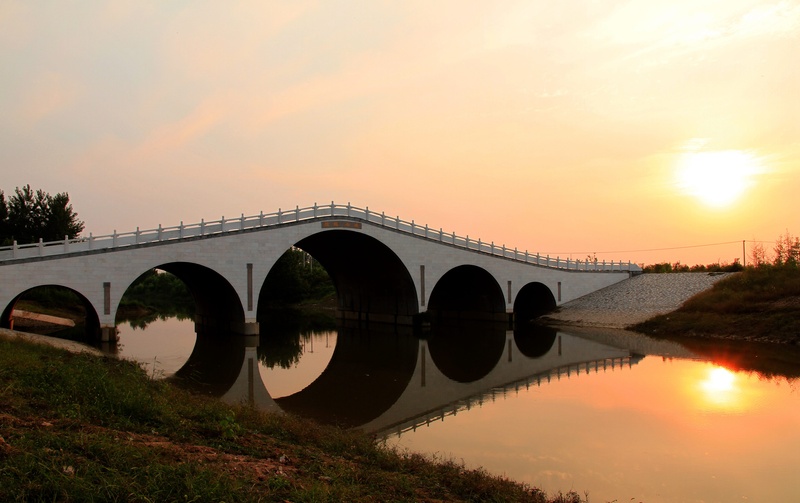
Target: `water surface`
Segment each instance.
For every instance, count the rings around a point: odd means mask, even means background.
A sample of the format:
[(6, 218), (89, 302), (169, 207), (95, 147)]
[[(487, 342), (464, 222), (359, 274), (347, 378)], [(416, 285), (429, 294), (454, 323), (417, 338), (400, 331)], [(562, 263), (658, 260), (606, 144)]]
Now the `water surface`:
[(800, 500), (800, 486), (796, 476), (800, 453), (800, 385), (795, 378), (729, 370), (680, 345), (631, 334), (623, 336), (552, 330), (509, 331), (495, 326), (442, 327), (420, 336), (405, 332), (351, 328), (305, 333), (278, 333), (263, 329), (260, 341), (212, 338), (209, 351), (197, 351), (192, 322), (170, 320), (153, 323), (145, 331), (121, 327), (120, 353), (169, 376), (206, 353), (218, 361), (213, 365), (194, 363), (194, 377), (217, 371), (222, 376), (208, 389), (227, 400), (249, 401), (268, 410), (282, 410), (373, 432), (389, 446), (455, 460), (543, 488), (549, 492), (574, 490), (588, 493), (590, 501), (707, 502)]

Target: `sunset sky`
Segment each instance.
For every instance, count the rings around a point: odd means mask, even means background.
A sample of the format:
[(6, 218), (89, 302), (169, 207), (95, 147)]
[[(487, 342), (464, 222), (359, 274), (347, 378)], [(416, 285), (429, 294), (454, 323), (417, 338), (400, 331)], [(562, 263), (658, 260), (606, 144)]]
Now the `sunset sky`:
[(742, 240), (763, 240), (768, 250), (781, 233), (800, 231), (800, 1), (717, 0), (619, 1), (232, 2), (169, 1), (59, 2), (1, 0), (0, 11), (0, 187), (7, 195), (26, 183), (51, 193), (67, 191), (88, 235), (197, 222), (330, 202), (347, 203), (523, 250), (579, 259), (595, 252), (599, 260), (730, 262), (742, 255)]

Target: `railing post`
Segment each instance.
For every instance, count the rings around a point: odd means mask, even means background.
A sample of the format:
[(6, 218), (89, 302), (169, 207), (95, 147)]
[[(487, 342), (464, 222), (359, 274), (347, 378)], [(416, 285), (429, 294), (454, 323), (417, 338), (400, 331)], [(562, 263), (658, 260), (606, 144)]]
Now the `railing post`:
[(411, 225), (411, 234), (414, 235), (415, 233), (414, 231), (415, 227), (415, 223), (413, 219), (412, 218)]
[(180, 222), (179, 231), (179, 239), (182, 239), (184, 236), (184, 225), (183, 221)]
[(466, 235), (465, 240), (465, 246), (468, 250), (469, 248), (469, 237), (470, 236)]
[(43, 242), (42, 238), (39, 238), (38, 243), (38, 250), (39, 256), (42, 256), (43, 254)]
[(477, 251), (480, 252), (481, 252), (482, 243), (480, 237), (477, 242)]
[(494, 243), (492, 240), (490, 247), (490, 251), (491, 255), (493, 255), (495, 254), (495, 250)]
[(439, 235), (439, 242), (442, 242), (443, 240), (443, 230), (440, 226)]
[(13, 240), (12, 247), (12, 257), (15, 258), (17, 257), (18, 245), (17, 241), (15, 240)]
[(259, 226), (263, 226), (264, 224), (264, 217), (263, 210), (261, 210), (259, 216)]
[(220, 231), (223, 232), (224, 232), (225, 228), (225, 218), (226, 217), (222, 216), (220, 222), (221, 222), (221, 226)]
[(316, 218), (317, 216), (317, 204), (318, 203), (314, 202), (313, 211), (313, 217)]
[(300, 219), (300, 212), (299, 205), (296, 205), (295, 216), (295, 220), (297, 223)]
[(140, 234), (140, 228), (137, 226), (135, 234), (135, 244), (139, 244)]
[(68, 235), (65, 235), (64, 240), (64, 252), (68, 252), (69, 250), (69, 239)]
[(425, 237), (427, 240), (428, 236), (428, 232), (429, 228), (428, 229), (428, 224), (426, 224), (425, 227)]
[(454, 230), (452, 233), (452, 244), (455, 245), (456, 243), (456, 234)]
[(241, 221), (240, 230), (244, 230), (245, 226), (245, 217), (243, 212), (241, 215)]
[(94, 237), (93, 236), (91, 232), (90, 231), (88, 242), (88, 246), (89, 250), (92, 250), (93, 248)]
[(330, 215), (331, 217), (335, 216), (334, 211), (335, 206), (334, 205), (334, 201), (331, 201), (331, 205), (330, 206), (331, 210)]
[(365, 209), (365, 218), (368, 223), (369, 221), (369, 215), (370, 213), (368, 205)]
[(384, 226), (385, 226), (385, 212), (382, 212), (381, 215), (381, 225)]
[(278, 216), (278, 224), (282, 223), (282, 212), (281, 208), (279, 208), (277, 216)]
[(204, 219), (201, 218), (200, 228), (201, 232), (201, 236), (203, 236), (205, 233), (205, 224)]
[(112, 247), (115, 248), (117, 247), (118, 243), (118, 238), (116, 229), (115, 229), (112, 236)]
[(161, 241), (162, 239), (162, 225), (160, 224), (158, 225), (157, 236), (157, 241)]
[(346, 216), (349, 217), (351, 216), (351, 205), (349, 201), (348, 200), (347, 207), (347, 212)]

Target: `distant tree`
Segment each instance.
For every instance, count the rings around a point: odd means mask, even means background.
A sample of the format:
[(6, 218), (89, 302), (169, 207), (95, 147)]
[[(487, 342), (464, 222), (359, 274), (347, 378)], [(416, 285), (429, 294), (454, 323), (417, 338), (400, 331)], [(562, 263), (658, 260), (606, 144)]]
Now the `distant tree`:
[(769, 262), (766, 250), (762, 243), (758, 242), (754, 242), (751, 248), (750, 256), (751, 254), (750, 262), (751, 266), (756, 268), (766, 266)]
[(8, 231), (8, 209), (7, 204), (5, 198), (4, 192), (0, 189), (0, 246), (11, 244), (12, 243), (6, 243), (6, 241), (10, 235)]
[(6, 201), (4, 195), (0, 202), (0, 223), (0, 243), (9, 244), (14, 240), (21, 244), (37, 242), (40, 238), (44, 241), (51, 241), (62, 240), (66, 237), (73, 239), (78, 237), (84, 228), (84, 223), (79, 220), (69, 201), (68, 193), (60, 193), (52, 196), (42, 190), (32, 190), (29, 184), (21, 188), (17, 187), (14, 193)]
[(77, 238), (84, 229), (84, 223), (78, 219), (69, 201), (69, 197), (67, 193), (58, 193), (54, 196), (47, 196), (47, 208), (44, 221), (45, 225), (44, 232), (45, 240), (54, 240), (66, 238), (73, 239)]
[(774, 262), (775, 266), (782, 266), (797, 267), (800, 262), (800, 238), (792, 236), (787, 230), (784, 235), (779, 236), (774, 249), (776, 256)]

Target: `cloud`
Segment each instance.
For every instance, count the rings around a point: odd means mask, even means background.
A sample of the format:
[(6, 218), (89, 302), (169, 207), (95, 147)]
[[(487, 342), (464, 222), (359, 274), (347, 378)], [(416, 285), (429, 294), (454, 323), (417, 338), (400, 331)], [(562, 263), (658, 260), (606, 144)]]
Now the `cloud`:
[(17, 108), (17, 114), (20, 122), (30, 127), (50, 116), (57, 114), (74, 104), (79, 94), (80, 85), (64, 74), (52, 72), (48, 72), (40, 75), (33, 80), (30, 88), (23, 92), (19, 99), (20, 103)]

